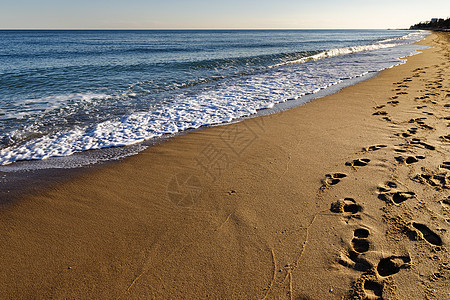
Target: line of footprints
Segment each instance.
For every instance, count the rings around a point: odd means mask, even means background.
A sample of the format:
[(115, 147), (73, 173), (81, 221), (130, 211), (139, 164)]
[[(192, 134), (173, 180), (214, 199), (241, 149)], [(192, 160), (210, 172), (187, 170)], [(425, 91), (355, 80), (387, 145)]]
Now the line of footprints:
[[(338, 261), (341, 265), (363, 273), (360, 277), (354, 284), (352, 293), (362, 293), (365, 297), (377, 299), (381, 299), (385, 284), (384, 278), (386, 278), (397, 273), (402, 269), (411, 267), (411, 259), (409, 255), (394, 255), (386, 257), (380, 259), (376, 266), (367, 260), (363, 255), (372, 249), (370, 240), (369, 242), (370, 231), (366, 228), (361, 227), (354, 230), (349, 250), (341, 254)], [(397, 190), (398, 186), (395, 182), (389, 181), (378, 188), (378, 198), (390, 205), (398, 205), (417, 196), (412, 192)], [(442, 246), (442, 240), (439, 235), (434, 232), (424, 224), (413, 222), (403, 229), (404, 234), (411, 240), (415, 241), (422, 239), (435, 246)], [(346, 219), (361, 219), (361, 214), (363, 207), (356, 202), (353, 198), (345, 198), (332, 203), (330, 211), (334, 213), (340, 214)], [(344, 173), (332, 173), (326, 174), (322, 182), (322, 190), (337, 184), (348, 175)], [(354, 168), (359, 167), (363, 167), (369, 164), (370, 159), (365, 158), (361, 158), (347, 162), (346, 165)], [(400, 163), (411, 164), (425, 158), (421, 156), (412, 156), (408, 157), (394, 157)], [(375, 151), (387, 147), (386, 145), (375, 145), (362, 149), (365, 151)], [(445, 162), (439, 167), (449, 169), (450, 167), (450, 162)]]
[[(362, 295), (364, 299), (383, 299), (383, 292), (389, 287), (385, 287), (388, 283), (385, 279), (399, 272), (403, 269), (410, 268), (411, 264), (411, 257), (408, 255), (393, 255), (381, 258), (376, 265), (367, 260), (364, 254), (370, 250), (374, 250), (370, 241), (370, 232), (368, 228), (360, 227), (353, 230), (353, 236), (348, 250), (340, 253), (338, 263), (343, 266), (362, 273), (360, 277), (354, 282), (351, 292), (353, 296)], [(435, 246), (442, 246), (442, 241), (441, 237), (424, 224), (413, 222), (403, 229), (404, 234), (411, 240), (416, 241), (422, 239)], [(360, 213), (364, 209), (352, 198), (346, 198), (332, 203), (330, 210), (334, 213), (342, 214), (345, 218), (350, 219), (350, 218), (361, 219)], [(412, 197), (415, 195), (407, 193), (405, 196), (401, 193), (395, 192), (390, 195), (394, 198), (399, 196), (402, 201), (406, 198)]]
[[(370, 231), (367, 229), (362, 227), (354, 230), (351, 242), (352, 249), (349, 250), (347, 255), (343, 256), (339, 259), (339, 263), (347, 267), (350, 267), (358, 271), (368, 271), (373, 269), (373, 265), (368, 261), (362, 257), (360, 255), (370, 250), (371, 246), (369, 239)], [(376, 268), (378, 274), (384, 277), (392, 275), (398, 272), (402, 268), (406, 267), (410, 260), (410, 258), (405, 256), (390, 256), (380, 260)], [(332, 203), (330, 210), (334, 213), (339, 213), (348, 218), (362, 219), (359, 213), (364, 209), (352, 198), (346, 198)], [(419, 229), (422, 233), (423, 237), (427, 240), (433, 241), (434, 244), (439, 244), (440, 238), (427, 227), (425, 225), (417, 223), (413, 223), (413, 227)], [(414, 235), (411, 231), (410, 236)]]
[[(391, 256), (381, 258), (376, 265), (366, 259), (365, 253), (373, 249), (370, 240), (370, 232), (368, 228), (360, 227), (353, 230), (353, 235), (348, 250), (340, 254), (338, 261), (341, 265), (363, 273), (354, 283), (351, 292), (356, 298), (383, 299), (386, 283), (384, 279), (399, 272), (400, 270), (411, 266), (411, 259), (409, 255)], [(398, 164), (411, 165), (423, 160), (426, 156), (416, 155), (406, 155), (407, 148), (414, 147), (429, 150), (435, 150), (435, 146), (429, 144), (419, 138), (413, 137), (419, 130), (431, 131), (435, 129), (424, 122), (428, 117), (420, 117), (406, 122), (412, 125), (407, 131), (395, 134), (405, 139), (406, 144), (399, 144), (394, 151), (404, 154), (394, 157)], [(406, 201), (415, 199), (416, 195), (412, 192), (399, 190), (396, 182), (388, 181), (378, 188), (378, 198), (388, 205), (400, 205)], [(442, 238), (423, 223), (412, 222), (404, 226), (402, 231), (411, 241), (424, 240), (434, 246), (442, 246)], [(385, 121), (392, 122), (388, 113), (382, 109), (389, 105), (394, 107), (400, 104), (399, 97), (407, 94), (408, 84), (415, 77), (420, 77), (427, 67), (414, 70), (414, 75), (394, 84), (398, 86), (393, 90), (395, 93), (386, 104), (377, 106), (373, 115), (382, 117)], [(422, 168), (422, 173), (410, 179), (432, 187), (438, 190), (450, 188), (450, 180), (447, 174), (437, 171), (432, 171)], [(352, 218), (360, 220), (363, 207), (352, 198), (345, 198), (331, 204), (331, 212), (341, 215), (348, 220)], [(435, 105), (439, 103), (433, 99), (440, 94), (435, 90), (442, 89), (442, 77), (427, 83), (424, 95), (414, 100), (423, 102), (415, 107), (427, 116), (434, 116), (434, 114), (428, 111), (428, 105)], [(326, 174), (322, 182), (321, 190), (327, 189), (341, 182), (348, 174), (342, 173)], [(344, 164), (355, 169), (366, 166), (371, 162), (369, 158), (361, 158), (350, 161)], [(388, 146), (385, 145), (374, 145), (363, 149), (364, 152), (376, 151)], [(441, 164), (438, 169), (450, 170), (450, 162), (446, 161)], [(440, 136), (441, 143), (450, 143), (450, 135)], [(444, 104), (444, 108), (450, 107), (450, 104)], [(444, 117), (445, 120), (450, 120), (450, 117)]]

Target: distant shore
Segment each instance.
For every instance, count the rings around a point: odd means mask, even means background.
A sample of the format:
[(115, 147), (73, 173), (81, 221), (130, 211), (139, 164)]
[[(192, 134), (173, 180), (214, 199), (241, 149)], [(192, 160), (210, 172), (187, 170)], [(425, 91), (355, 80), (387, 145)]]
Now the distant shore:
[(450, 110), (449, 33), (435, 32), (419, 43), (432, 46), (409, 58), (406, 64), (382, 71), (378, 76), (293, 109), (232, 124), (200, 130), (176, 137), (117, 163), (75, 173), (67, 180), (55, 176), (55, 183), (5, 205), (0, 209), (0, 266), (0, 289), (4, 298), (205, 299), (425, 299), (448, 299), (450, 207), (449, 116)]

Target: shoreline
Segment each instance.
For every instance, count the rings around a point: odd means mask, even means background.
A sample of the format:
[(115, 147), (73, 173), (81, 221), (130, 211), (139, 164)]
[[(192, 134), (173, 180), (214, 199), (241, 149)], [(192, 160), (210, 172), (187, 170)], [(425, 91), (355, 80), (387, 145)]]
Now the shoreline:
[[(0, 205), (10, 203), (27, 195), (44, 191), (52, 187), (69, 181), (86, 172), (116, 164), (131, 156), (137, 155), (149, 148), (164, 143), (177, 136), (189, 134), (196, 131), (238, 123), (244, 120), (280, 113), (290, 109), (297, 108), (317, 99), (337, 93), (345, 88), (376, 77), (382, 71), (378, 71), (346, 80), (338, 84), (320, 90), (319, 92), (306, 95), (296, 100), (291, 100), (276, 104), (274, 108), (258, 110), (256, 114), (234, 120), (228, 123), (224, 123), (204, 126), (196, 129), (190, 129), (174, 134), (164, 136), (136, 144), (122, 147), (91, 150), (76, 153), (70, 156), (54, 157), (44, 160), (19, 161), (10, 165), (0, 166), (0, 175), (2, 175), (0, 194)], [(111, 149), (116, 152), (126, 154), (117, 158), (105, 160), (97, 158), (107, 154)], [(82, 166), (70, 166), (71, 161)], [(144, 148), (144, 150), (132, 150), (137, 148)], [(70, 165), (66, 167), (62, 167), (62, 165)], [(91, 164), (90, 161), (96, 161)], [(59, 164), (56, 160), (60, 160)]]
[[(95, 149), (102, 148), (110, 159), (127, 156), (136, 152), (132, 146), (122, 148), (117, 146), (132, 145), (143, 141), (192, 128), (197, 128), (237, 120), (255, 113), (259, 110), (269, 109), (278, 103), (300, 98), (300, 102), (309, 97), (299, 97), (303, 95), (308, 95), (337, 84), (346, 79), (358, 77), (403, 63), (400, 57), (411, 55), (422, 47), (410, 43), (422, 39), (427, 32), (417, 31), (406, 33), (387, 34), (385, 30), (377, 35), (393, 37), (350, 47), (339, 48), (339, 43), (329, 49), (325, 45), (323, 51), (314, 55), (309, 52), (299, 52), (298, 56), (306, 56), (300, 59), (288, 56), (283, 63), (270, 62), (264, 72), (256, 72), (248, 77), (245, 73), (228, 83), (227, 76), (217, 82), (206, 79), (205, 85), (189, 88), (183, 92), (193, 93), (185, 99), (177, 97), (178, 89), (167, 95), (174, 102), (156, 110), (144, 108), (144, 112), (137, 108), (135, 113), (121, 115), (99, 123), (81, 122), (80, 128), (62, 128), (58, 125), (53, 129), (54, 133), (20, 142), (20, 131), (6, 134), (8, 138), (11, 133), (11, 144), (2, 151), (0, 163), (6, 167), (0, 167), (0, 171), (8, 171), (8, 165), (13, 164), (10, 169), (26, 167), (22, 162), (30, 160), (28, 164), (31, 168), (47, 168), (68, 165), (76, 166), (89, 164), (103, 160), (102, 154)], [(65, 101), (72, 97), (79, 97), (88, 101), (101, 101), (117, 96), (104, 94), (80, 94), (43, 97), (42, 101)], [(135, 97), (134, 93), (125, 92), (127, 99)], [(356, 54), (367, 50), (380, 50), (375, 52)], [(189, 102), (198, 100), (197, 105), (192, 106)], [(47, 126), (41, 126), (42, 132), (47, 132)], [(230, 95), (234, 96), (227, 102), (226, 98)], [(352, 54), (344, 59), (343, 54)], [(105, 114), (110, 111), (104, 106)], [(342, 33), (345, 37), (349, 33)], [(276, 66), (275, 70), (268, 72)], [(53, 159), (46, 156), (52, 155)], [(81, 155), (70, 155), (77, 153)]]
[[(273, 108), (263, 109), (258, 110), (255, 114), (235, 119), (226, 123), (212, 124), (193, 129), (189, 129), (176, 133), (166, 135), (139, 143), (121, 147), (104, 148), (77, 152), (69, 156), (53, 157), (43, 160), (30, 160), (18, 161), (9, 165), (0, 166), (0, 173), (1, 177), (0, 186), (0, 205), (12, 202), (29, 194), (38, 193), (54, 186), (71, 180), (80, 174), (87, 172), (91, 172), (93, 169), (100, 168), (119, 163), (128, 157), (136, 155), (148, 148), (165, 142), (174, 137), (205, 129), (237, 123), (245, 120), (278, 113), (304, 105), (319, 98), (325, 97), (339, 92), (345, 88), (373, 78), (386, 69), (383, 69), (358, 76), (344, 79), (343, 81), (325, 88), (321, 88), (318, 92), (307, 94), (300, 97), (275, 104)], [(420, 48), (409, 56), (399, 57), (400, 65), (405, 63), (408, 57), (416, 55), (420, 52)], [(105, 159), (105, 156), (110, 158)]]
[(446, 297), (445, 280), (449, 275), (444, 263), (448, 258), (446, 230), (450, 230), (445, 196), (449, 196), (445, 162), (448, 158), (447, 127), (449, 80), (443, 72), (448, 61), (448, 35), (433, 32), (423, 43), (435, 46), (408, 58), (407, 63), (383, 71), (376, 77), (345, 88), (336, 93), (276, 114), (247, 119), (241, 122), (204, 129), (177, 136), (122, 161), (83, 172), (62, 183), (24, 198), (0, 211), (2, 217), (1, 288), (7, 296), (135, 298), (199, 297), (238, 298), (309, 298), (332, 299), (343, 297), (393, 298), (417, 295), (417, 299)]

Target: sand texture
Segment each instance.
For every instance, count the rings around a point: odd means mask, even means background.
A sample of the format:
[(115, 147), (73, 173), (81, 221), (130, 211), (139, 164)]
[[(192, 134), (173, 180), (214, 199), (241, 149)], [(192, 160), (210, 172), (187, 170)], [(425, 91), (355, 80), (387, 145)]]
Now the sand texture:
[(2, 207), (0, 211), (0, 298), (115, 299), (450, 299), (450, 261), (449, 257), (450, 229), (450, 83), (449, 79), (450, 57), (448, 33), (433, 33), (422, 43), (433, 46), (410, 58), (406, 64), (382, 72), (379, 76), (294, 109), (233, 124), (205, 129), (178, 136), (119, 163), (87, 171), (68, 182), (55, 185)]

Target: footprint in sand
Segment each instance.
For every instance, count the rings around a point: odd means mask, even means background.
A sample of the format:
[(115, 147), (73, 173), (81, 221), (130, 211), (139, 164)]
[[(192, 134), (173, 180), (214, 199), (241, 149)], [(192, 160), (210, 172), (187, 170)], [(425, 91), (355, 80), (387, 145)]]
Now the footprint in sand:
[(369, 235), (369, 231), (367, 229), (363, 228), (359, 228), (354, 231), (354, 237), (352, 240), (352, 246), (354, 250), (355, 251), (359, 253), (363, 253), (368, 251), (370, 247), (370, 243), (367, 239)]
[[(400, 153), (404, 153), (409, 152), (405, 149), (401, 148), (394, 148), (394, 151)], [(405, 147), (405, 146), (404, 144), (400, 144), (395, 146), (401, 147)]]
[(425, 100), (431, 97), (425, 95), (425, 96), (416, 97), (413, 99), (418, 100)]
[(363, 148), (363, 151), (369, 152), (370, 151), (376, 151), (381, 149), (387, 147), (387, 145), (375, 145), (371, 146)]
[(401, 136), (405, 138), (409, 137), (412, 135), (410, 133), (404, 132), (405, 133), (397, 134), (395, 135)]
[(378, 111), (376, 112), (375, 112), (371, 115), (387, 115), (389, 114), (385, 111)]
[(399, 103), (399, 101), (395, 100), (391, 100), (393, 101), (388, 101), (387, 104), (391, 104), (393, 106), (397, 106)]
[(356, 167), (360, 167), (368, 165), (368, 164), (370, 161), (371, 160), (366, 158), (362, 158), (360, 159), (356, 159), (352, 161), (348, 162), (345, 163), (346, 166)]
[(410, 134), (416, 134), (418, 129), (417, 127), (412, 127), (407, 130)]
[[(426, 124), (426, 123), (422, 121), (417, 121), (416, 123), (423, 129), (432, 130), (436, 129), (435, 128)], [(424, 112), (422, 113), (429, 114), (425, 112)]]
[(426, 169), (422, 169), (424, 173), (420, 174), (418, 174), (411, 179), (415, 181), (435, 188), (438, 190), (446, 189), (450, 189), (450, 177), (445, 173), (437, 173)]
[(322, 184), (323, 184), (322, 188), (324, 188), (335, 185), (340, 182), (343, 178), (347, 177), (347, 175), (343, 173), (333, 173), (331, 174), (327, 174), (325, 175), (325, 179), (322, 180)]
[(344, 198), (343, 200), (339, 200), (335, 202), (334, 201), (331, 205), (330, 211), (336, 213), (353, 214), (357, 214), (357, 213), (362, 211), (362, 206), (356, 203), (356, 201), (352, 198)]
[(430, 130), (434, 130), (435, 128), (424, 123), (419, 125), (421, 126), (420, 127), (424, 129)]
[(428, 119), (425, 117), (421, 117), (419, 118), (413, 118), (408, 121), (408, 123), (417, 123), (421, 124), (420, 123), (424, 124), (423, 121), (424, 120)]
[(393, 157), (401, 164), (407, 164), (407, 165), (415, 163), (419, 161), (420, 160), (425, 159), (425, 156), (410, 156), (406, 157), (400, 156), (396, 156), (398, 157)]
[(415, 197), (415, 193), (413, 192), (404, 192), (396, 190), (397, 186), (396, 182), (387, 181), (384, 186), (378, 187), (379, 193), (378, 198), (383, 201), (384, 201), (389, 204), (393, 204), (398, 205), (403, 202), (413, 198)]
[[(444, 136), (445, 138), (446, 136), (447, 142), (450, 142), (450, 134), (449, 134), (445, 136), (444, 135), (440, 136), (441, 140)], [(443, 119), (447, 121), (450, 121), (450, 116), (448, 117), (444, 117), (440, 119)], [(450, 123), (449, 124), (448, 122), (447, 127), (450, 127)]]
[(449, 197), (443, 199), (443, 200), (440, 201), (443, 206), (450, 206), (450, 196), (447, 196)]
[(361, 220), (361, 214), (358, 214), (363, 211), (363, 207), (360, 205), (356, 203), (356, 201), (352, 198), (344, 198), (342, 201), (342, 199), (332, 203), (330, 209), (331, 212), (341, 214), (343, 218), (344, 218), (346, 223), (348, 223), (350, 219), (357, 219)]
[(432, 145), (426, 143), (417, 138), (412, 138), (412, 140), (410, 142), (411, 145), (414, 145), (421, 146), (426, 149), (431, 150), (435, 150), (435, 147)]
[(442, 245), (442, 241), (441, 237), (430, 229), (425, 225), (420, 223), (413, 222), (412, 225), (418, 231), (418, 235), (420, 236), (429, 243), (433, 245), (440, 246)]
[(445, 169), (450, 170), (450, 161), (445, 161), (447, 162), (444, 162), (438, 167), (441, 168)]
[[(415, 118), (417, 119), (412, 119), (407, 122), (411, 123), (415, 123), (414, 122), (418, 124), (421, 128), (426, 129), (432, 130), (435, 129), (431, 126), (428, 125), (423, 121), (427, 119), (425, 118)], [(423, 113), (428, 114), (430, 113), (423, 112)]]
[(381, 276), (385, 277), (390, 276), (399, 272), (401, 268), (406, 268), (410, 267), (411, 258), (408, 256), (389, 256), (391, 257), (387, 257), (380, 260), (377, 266), (377, 273)]
[(373, 268), (373, 265), (367, 260), (360, 255), (370, 250), (370, 244), (367, 238), (369, 237), (370, 231), (364, 228), (358, 228), (354, 230), (353, 235), (354, 236), (351, 242), (351, 249), (345, 253), (341, 253), (338, 263), (346, 267), (351, 268), (357, 271), (364, 272), (369, 270)]
[(370, 247), (369, 241), (365, 239), (361, 239), (355, 238), (352, 241), (352, 245), (354, 250), (359, 253), (363, 253), (368, 251)]
[(389, 201), (397, 205), (407, 200), (415, 197), (415, 193), (411, 192), (393, 192), (395, 193), (390, 193), (380, 194), (380, 198), (381, 198), (385, 201)]
[(382, 277), (387, 277), (396, 274), (402, 269), (409, 268), (411, 260), (409, 256), (390, 256), (380, 260), (376, 268), (376, 272), (369, 271), (363, 274), (354, 282), (350, 293), (351, 299), (390, 299), (392, 296), (392, 281), (386, 280)]
[(350, 291), (350, 299), (375, 299), (379, 300), (384, 299), (391, 298), (392, 293), (390, 290), (392, 289), (390, 282), (386, 282), (382, 279), (378, 278), (376, 274), (371, 274), (367, 273), (362, 275), (354, 282), (351, 290)]
[(383, 284), (377, 282), (372, 280), (365, 280), (363, 285), (365, 294), (366, 295), (366, 299), (384, 299), (382, 298), (383, 290)]
[(417, 133), (418, 128), (416, 127), (412, 127), (408, 129), (407, 132), (397, 133), (394, 135), (399, 136), (406, 138), (411, 136)]
[(442, 142), (449, 143), (450, 143), (450, 134), (449, 134), (445, 136), (441, 136), (438, 138), (440, 138)]
[(366, 238), (368, 237), (370, 233), (369, 230), (368, 230), (364, 228), (359, 228), (354, 230), (354, 236), (358, 238)]

